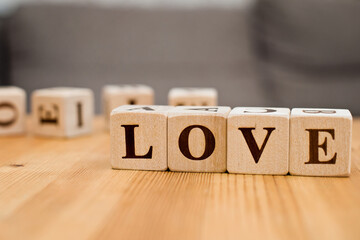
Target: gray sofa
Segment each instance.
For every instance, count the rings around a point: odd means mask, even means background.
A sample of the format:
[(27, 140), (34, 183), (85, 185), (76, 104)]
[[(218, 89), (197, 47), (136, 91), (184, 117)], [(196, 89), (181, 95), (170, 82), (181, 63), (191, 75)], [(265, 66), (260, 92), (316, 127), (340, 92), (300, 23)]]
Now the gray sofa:
[(93, 88), (97, 102), (97, 112), (100, 110), (100, 89), (106, 83), (142, 83), (150, 85), (155, 89), (157, 104), (167, 104), (167, 92), (171, 87), (186, 86), (205, 86), (216, 87), (219, 91), (219, 101), (221, 105), (238, 106), (334, 107), (341, 108), (348, 108), (355, 114), (360, 114), (360, 107), (357, 103), (360, 86), (360, 28), (359, 24), (360, 2), (347, 0), (342, 2), (327, 0), (304, 1), (303, 0), (249, 1), (234, 8), (213, 7), (181, 8), (156, 8), (118, 7), (108, 8), (79, 4), (29, 4), (20, 6), (5, 22), (5, 58), (8, 66), (2, 75), (3, 84), (11, 84), (23, 87), (30, 93), (33, 89), (55, 86), (83, 86)]
[(355, 114), (360, 114), (359, 100), (360, 76), (360, 1), (352, 0), (337, 1), (329, 0), (264, 0), (258, 2), (253, 10), (253, 39), (256, 43), (257, 57), (260, 75), (260, 80), (267, 89), (267, 97), (279, 106), (300, 106), (313, 107), (348, 108)]

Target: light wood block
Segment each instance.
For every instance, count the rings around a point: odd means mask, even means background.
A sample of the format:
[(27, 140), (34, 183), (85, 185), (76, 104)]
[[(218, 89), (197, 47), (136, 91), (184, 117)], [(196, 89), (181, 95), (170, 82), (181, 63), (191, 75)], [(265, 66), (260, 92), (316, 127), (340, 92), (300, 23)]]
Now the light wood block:
[(123, 105), (113, 110), (111, 114), (110, 121), (111, 149), (111, 154), (110, 158), (112, 167), (116, 169), (158, 170), (165, 170), (168, 168), (167, 157), (167, 118), (168, 112), (172, 107), (167, 106), (141, 105), (137, 106), (129, 105)]
[(26, 94), (24, 90), (20, 88), (16, 87), (0, 87), (0, 136), (7, 135), (13, 135), (22, 134), (25, 129), (25, 121), (26, 109), (25, 111)]
[(350, 111), (345, 109), (313, 109), (297, 108), (291, 110), (290, 127), (290, 174), (295, 175), (318, 176), (349, 176), (350, 172), (351, 158), (352, 117)]
[(290, 109), (286, 108), (271, 108), (237, 107), (232, 110), (228, 117), (227, 148), (227, 169), (229, 173), (258, 174), (285, 175), (288, 173), (289, 152), (289, 127)]
[(201, 107), (181, 106), (183, 107), (176, 107), (169, 111), (168, 120), (168, 163), (171, 171), (204, 172), (226, 172), (226, 133), (227, 117), (230, 111), (230, 107), (221, 107), (217, 106)]
[(72, 137), (92, 133), (92, 127), (94, 111), (94, 102), (93, 93), (90, 89), (80, 88), (70, 88), (60, 87), (56, 88), (40, 89), (33, 92), (32, 97), (32, 112), (34, 133), (38, 135), (52, 137)]
[(105, 117), (106, 124), (106, 128), (109, 128), (109, 124), (110, 114), (112, 110), (120, 106), (125, 105), (154, 105), (154, 90), (150, 87), (145, 85), (137, 84), (129, 84), (127, 85), (108, 85), (104, 86), (102, 92), (103, 110)]
[(212, 88), (174, 88), (169, 91), (168, 99), (169, 103), (169, 105), (174, 106), (216, 106), (218, 103), (218, 94), (216, 89)]

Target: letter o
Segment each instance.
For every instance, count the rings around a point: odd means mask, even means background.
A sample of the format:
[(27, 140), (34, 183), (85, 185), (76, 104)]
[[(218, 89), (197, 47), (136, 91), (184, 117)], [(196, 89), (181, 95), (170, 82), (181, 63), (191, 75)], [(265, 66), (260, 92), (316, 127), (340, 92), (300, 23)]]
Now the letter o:
[[(209, 157), (213, 152), (215, 148), (215, 138), (213, 134), (207, 127), (200, 125), (192, 125), (187, 127), (181, 132), (178, 143), (179, 147), (179, 148), (182, 154), (189, 159), (194, 160), (203, 160)], [(204, 153), (199, 157), (195, 157), (190, 153), (189, 144), (189, 136), (192, 129), (194, 129), (195, 128), (199, 128), (204, 133), (205, 141), (205, 146)]]
[(12, 118), (8, 120), (0, 120), (0, 126), (5, 127), (9, 126), (15, 123), (18, 117), (18, 113), (16, 107), (10, 103), (4, 102), (6, 103), (0, 103), (0, 109), (5, 109), (7, 108), (11, 110), (14, 114), (13, 118)]

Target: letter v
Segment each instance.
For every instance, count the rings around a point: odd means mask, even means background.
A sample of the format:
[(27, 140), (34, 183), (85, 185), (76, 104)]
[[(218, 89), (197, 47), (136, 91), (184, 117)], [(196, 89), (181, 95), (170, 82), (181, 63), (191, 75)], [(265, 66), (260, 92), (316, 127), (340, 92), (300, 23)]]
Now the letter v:
[(267, 134), (262, 145), (260, 149), (259, 148), (253, 135), (252, 132), (255, 128), (239, 128), (243, 135), (249, 148), (254, 159), (256, 164), (257, 164), (260, 158), (269, 138), (271, 134), (275, 128), (264, 128), (264, 130), (267, 130)]

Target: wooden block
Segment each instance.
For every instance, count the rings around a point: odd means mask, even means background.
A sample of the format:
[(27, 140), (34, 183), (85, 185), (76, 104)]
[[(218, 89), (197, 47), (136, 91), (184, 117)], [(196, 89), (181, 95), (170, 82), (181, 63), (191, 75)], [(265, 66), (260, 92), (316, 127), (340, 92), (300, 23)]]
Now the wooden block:
[(110, 121), (111, 149), (111, 164), (113, 168), (118, 169), (156, 170), (165, 170), (168, 168), (167, 159), (167, 118), (168, 112), (172, 107), (167, 106), (141, 105), (137, 106), (129, 105), (123, 105), (113, 110), (111, 114)]
[(135, 84), (129, 85), (107, 85), (103, 87), (102, 95), (103, 103), (103, 109), (105, 117), (106, 123), (106, 127), (109, 128), (109, 124), (110, 114), (112, 110), (120, 106), (125, 105), (154, 105), (154, 92), (152, 88), (145, 85)]
[(60, 87), (58, 88), (54, 88), (42, 89), (34, 91), (32, 95), (32, 112), (34, 133), (38, 135), (56, 137), (72, 137), (91, 133), (92, 129), (94, 110), (93, 92), (89, 89), (81, 88), (64, 88)]
[(294, 175), (317, 176), (348, 176), (350, 173), (351, 155), (352, 116), (349, 110), (341, 109), (313, 109), (297, 108), (291, 110), (290, 127), (290, 174)]
[(290, 109), (286, 108), (269, 108), (239, 107), (233, 109), (228, 116), (227, 165), (227, 169), (230, 173), (259, 174), (285, 175), (288, 173), (289, 151), (289, 127)]
[(213, 88), (174, 88), (169, 91), (168, 99), (169, 103), (169, 105), (174, 106), (215, 106), (219, 103), (216, 102), (218, 97), (217, 90)]
[(23, 133), (25, 129), (25, 115), (26, 115), (25, 111), (26, 94), (24, 90), (20, 88), (16, 87), (0, 87), (0, 135), (15, 135)]
[(221, 107), (217, 106), (201, 107), (181, 106), (183, 107), (176, 107), (169, 111), (168, 120), (168, 162), (170, 170), (175, 171), (200, 172), (226, 172), (226, 133), (227, 117), (230, 111), (230, 107)]

